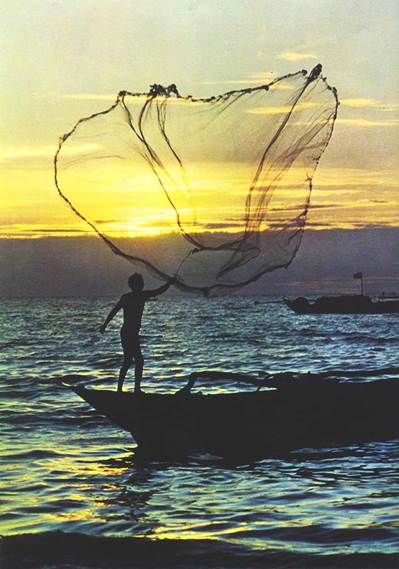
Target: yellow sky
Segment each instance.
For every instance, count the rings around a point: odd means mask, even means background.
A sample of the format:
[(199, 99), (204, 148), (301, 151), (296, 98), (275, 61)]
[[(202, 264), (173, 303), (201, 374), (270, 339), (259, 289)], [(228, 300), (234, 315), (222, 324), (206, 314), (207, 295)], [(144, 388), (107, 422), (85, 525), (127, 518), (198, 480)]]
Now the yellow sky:
[[(314, 177), (313, 208), (309, 216), (314, 228), (363, 227), (368, 224), (399, 226), (398, 158), (399, 100), (398, 77), (399, 41), (397, 35), (399, 3), (386, 0), (324, 0), (316, 2), (309, 0), (250, 0), (243, 2), (236, 0), (167, 0), (156, 7), (142, 0), (78, 0), (65, 2), (49, 0), (21, 0), (2, 9), (1, 30), (3, 45), (0, 73), (2, 88), (2, 136), (0, 144), (0, 237), (34, 237), (83, 233), (92, 231), (69, 210), (56, 193), (53, 181), (53, 159), (59, 136), (68, 131), (80, 117), (102, 110), (111, 104), (120, 89), (145, 92), (151, 83), (177, 84), (181, 93), (204, 97), (245, 86), (253, 86), (283, 74), (303, 68), (311, 69), (319, 60), (330, 83), (338, 88), (341, 105), (334, 135)], [(101, 187), (97, 186), (96, 207), (90, 211), (108, 233), (115, 234), (157, 233), (171, 228), (173, 215), (166, 201), (155, 206), (150, 196), (138, 203), (115, 183), (113, 203), (101, 199)], [(210, 189), (199, 206), (209, 208), (208, 222), (212, 222), (212, 212), (224, 205), (215, 203)], [(225, 176), (231, 196), (242, 190), (235, 169), (233, 177)], [(203, 165), (201, 188), (211, 185), (212, 171)], [(274, 207), (291, 206), (292, 198), (288, 191)], [(147, 172), (140, 172), (140, 187), (146, 186)], [(271, 112), (260, 106), (256, 111), (260, 115)]]

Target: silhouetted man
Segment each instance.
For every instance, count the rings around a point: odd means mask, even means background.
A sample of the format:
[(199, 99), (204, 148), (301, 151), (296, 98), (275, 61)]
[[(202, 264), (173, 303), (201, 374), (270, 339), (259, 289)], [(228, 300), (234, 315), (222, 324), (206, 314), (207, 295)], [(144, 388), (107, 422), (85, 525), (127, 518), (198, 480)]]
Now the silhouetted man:
[(104, 333), (108, 324), (114, 317), (120, 309), (123, 309), (123, 323), (120, 333), (124, 356), (123, 364), (119, 373), (118, 388), (118, 392), (122, 391), (123, 382), (134, 358), (135, 362), (135, 393), (137, 394), (141, 392), (140, 386), (143, 372), (144, 359), (141, 350), (139, 334), (144, 306), (147, 299), (154, 297), (166, 291), (175, 280), (173, 279), (157, 289), (144, 291), (144, 281), (141, 274), (135, 273), (129, 277), (128, 282), (131, 292), (123, 295), (108, 315), (100, 329), (100, 333)]

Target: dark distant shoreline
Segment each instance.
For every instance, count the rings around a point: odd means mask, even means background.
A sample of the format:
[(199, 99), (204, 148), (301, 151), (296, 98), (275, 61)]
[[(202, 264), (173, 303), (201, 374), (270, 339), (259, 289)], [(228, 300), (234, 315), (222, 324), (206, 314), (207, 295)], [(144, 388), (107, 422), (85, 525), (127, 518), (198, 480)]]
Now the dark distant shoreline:
[(184, 569), (214, 568), (221, 569), (284, 569), (396, 569), (399, 565), (399, 554), (369, 553), (350, 553), (346, 555), (318, 555), (290, 553), (267, 549), (263, 551), (214, 540), (152, 540), (141, 538), (98, 537), (79, 533), (47, 532), (36, 534), (25, 534), (2, 537), (1, 546), (1, 555), (2, 569), (59, 569), (69, 567), (76, 569), (117, 569), (121, 568)]
[[(267, 274), (250, 286), (237, 290), (237, 295), (277, 295), (281, 296), (318, 294), (351, 294), (359, 292), (358, 283), (351, 278), (355, 272), (362, 271), (365, 277), (365, 291), (369, 294), (399, 292), (399, 227), (366, 227), (353, 230), (340, 230), (328, 229), (320, 231), (309, 229), (305, 231), (302, 246), (290, 267)], [(120, 295), (127, 278), (135, 269), (133, 265), (114, 255), (97, 237), (50, 237), (33, 239), (0, 239), (0, 297), (92, 297)], [(152, 237), (150, 242), (170, 253), (168, 237)], [(122, 248), (133, 246), (122, 239), (117, 242)], [(160, 283), (146, 277), (146, 282)]]

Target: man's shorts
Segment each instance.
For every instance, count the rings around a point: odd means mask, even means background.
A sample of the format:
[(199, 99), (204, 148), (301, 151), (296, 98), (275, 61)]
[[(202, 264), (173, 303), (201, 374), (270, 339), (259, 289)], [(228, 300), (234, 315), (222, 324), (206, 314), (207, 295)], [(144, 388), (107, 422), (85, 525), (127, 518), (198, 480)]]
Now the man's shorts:
[(130, 330), (122, 326), (120, 336), (121, 334), (121, 342), (123, 350), (125, 356), (133, 356), (131, 357), (142, 356), (141, 351), (139, 331), (137, 330)]

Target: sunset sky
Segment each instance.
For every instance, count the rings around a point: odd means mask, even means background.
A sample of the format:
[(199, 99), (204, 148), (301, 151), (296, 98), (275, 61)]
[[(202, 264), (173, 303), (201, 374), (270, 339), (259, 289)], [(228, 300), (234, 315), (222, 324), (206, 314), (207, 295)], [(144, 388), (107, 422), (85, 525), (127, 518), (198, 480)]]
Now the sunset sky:
[[(20, 0), (2, 6), (0, 13), (2, 48), (0, 73), (2, 89), (2, 133), (0, 145), (1, 182), (0, 191), (0, 237), (33, 237), (92, 233), (82, 221), (75, 217), (58, 196), (54, 186), (52, 161), (60, 136), (71, 129), (80, 117), (102, 110), (111, 104), (121, 89), (144, 93), (152, 83), (176, 84), (182, 94), (206, 97), (233, 89), (265, 83), (272, 78), (304, 68), (309, 70), (320, 61), (329, 83), (337, 88), (341, 104), (334, 135), (314, 177), (313, 210), (308, 218), (315, 228), (361, 228), (369, 225), (399, 226), (398, 158), (399, 154), (399, 82), (398, 78), (399, 50), (398, 28), (399, 4), (396, 0), (166, 0), (154, 3), (142, 0)], [(121, 234), (133, 230), (117, 206), (113, 212), (99, 200), (96, 218), (112, 218)], [(147, 215), (132, 233), (159, 231), (159, 218), (152, 218), (150, 206)], [(120, 204), (127, 198), (121, 194)]]

